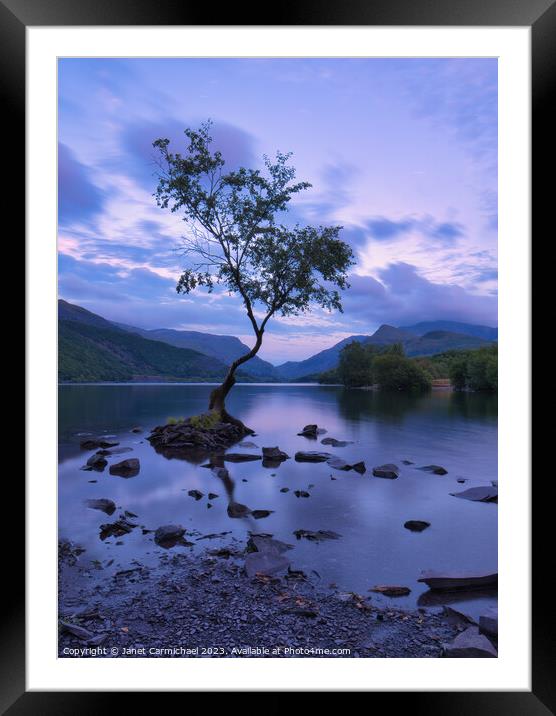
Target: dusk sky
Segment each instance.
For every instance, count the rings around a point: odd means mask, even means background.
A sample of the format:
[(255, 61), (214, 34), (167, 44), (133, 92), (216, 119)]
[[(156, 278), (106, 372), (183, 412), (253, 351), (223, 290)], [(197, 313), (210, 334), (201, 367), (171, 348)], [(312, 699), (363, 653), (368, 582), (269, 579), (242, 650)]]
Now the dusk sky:
[(146, 328), (174, 328), (235, 335), (252, 346), (249, 322), (239, 300), (223, 292), (178, 295), (174, 289), (183, 264), (177, 249), (186, 227), (180, 217), (158, 208), (152, 195), (156, 187), (153, 140), (167, 136), (172, 151), (185, 151), (183, 130), (212, 118), (214, 139), (229, 167), (262, 165), (262, 154), (273, 156), (277, 150), (292, 152), (298, 178), (314, 185), (291, 204), (290, 219), (306, 224), (342, 224), (342, 238), (352, 245), (357, 261), (343, 300), (345, 314), (317, 310), (300, 317), (276, 318), (269, 324), (259, 356), (274, 363), (305, 358), (351, 334), (370, 334), (382, 323), (400, 326), (438, 318), (497, 326), (497, 61), (493, 59), (64, 59), (59, 61), (59, 296), (112, 320)]

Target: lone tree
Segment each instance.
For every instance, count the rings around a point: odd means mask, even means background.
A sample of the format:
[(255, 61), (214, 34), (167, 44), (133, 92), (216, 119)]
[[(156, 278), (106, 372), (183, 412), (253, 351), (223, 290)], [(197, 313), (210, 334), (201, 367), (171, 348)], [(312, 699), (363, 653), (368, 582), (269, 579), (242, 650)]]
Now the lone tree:
[(347, 272), (353, 261), (352, 249), (338, 237), (341, 227), (286, 226), (277, 222), (277, 215), (286, 211), (290, 198), (312, 186), (306, 182), (295, 183), (295, 169), (288, 164), (291, 154), (277, 153), (274, 162), (264, 156), (265, 170), (245, 168), (224, 172), (225, 162), (220, 152), (211, 150), (210, 120), (197, 130), (187, 128), (184, 133), (189, 143), (184, 154), (170, 152), (168, 139), (160, 138), (152, 143), (158, 151), (158, 184), (155, 195), (158, 206), (182, 213), (188, 229), (183, 239), (183, 255), (188, 262), (176, 285), (177, 292), (186, 294), (202, 286), (210, 293), (216, 284), (241, 297), (255, 336), (255, 343), (249, 351), (232, 362), (223, 383), (210, 393), (209, 410), (218, 412), (222, 421), (238, 425), (249, 432), (241, 422), (227, 413), (224, 401), (234, 384), (237, 369), (256, 355), (261, 347), (266, 326), (273, 315), (290, 316), (307, 312), (313, 304), (329, 310), (342, 310), (339, 291), (348, 287)]

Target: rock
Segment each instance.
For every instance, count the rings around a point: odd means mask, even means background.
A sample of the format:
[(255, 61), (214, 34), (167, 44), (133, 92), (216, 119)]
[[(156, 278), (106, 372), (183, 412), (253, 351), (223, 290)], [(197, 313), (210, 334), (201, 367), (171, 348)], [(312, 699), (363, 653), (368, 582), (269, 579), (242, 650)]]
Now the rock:
[(275, 511), (267, 510), (263, 510), (265, 509), (261, 510), (253, 510), (251, 513), (253, 518), (256, 519), (260, 519), (265, 518), (272, 514)]
[(347, 471), (352, 470), (351, 466), (347, 462), (340, 458), (336, 457), (333, 457), (327, 460), (327, 464), (331, 467), (335, 469)]
[(394, 464), (384, 464), (373, 468), (372, 472), (374, 476), (384, 478), (391, 479), (395, 479), (399, 477), (399, 468)]
[(467, 480), (463, 478), (458, 478), (457, 481), (458, 483), (462, 484), (466, 482)]
[(187, 459), (192, 458), (199, 461), (210, 455), (219, 455), (251, 433), (240, 426), (214, 421), (214, 416), (207, 415), (209, 427), (199, 427), (198, 422), (191, 423), (190, 419), (171, 424), (155, 427), (147, 439), (157, 452), (168, 458), (180, 458)]
[(249, 461), (253, 461), (260, 460), (262, 456), (254, 454), (228, 453), (221, 457), (226, 461), (237, 463)]
[(288, 487), (284, 487), (280, 489), (281, 494), (282, 493), (286, 493), (289, 492), (290, 487), (289, 489)]
[(301, 497), (308, 498), (310, 497), (310, 493), (307, 492), (302, 490), (298, 490), (294, 491), (295, 496), (299, 498)]
[(137, 525), (130, 522), (126, 518), (121, 518), (113, 523), (100, 524), (100, 538), (103, 542), (108, 537), (116, 536), (117, 537), (130, 533)]
[(295, 460), (298, 462), (325, 462), (330, 459), (335, 457), (329, 453), (325, 452), (313, 451), (299, 451), (295, 453)]
[(131, 458), (109, 466), (109, 474), (128, 478), (136, 476), (140, 470), (140, 464), (138, 458)]
[(100, 439), (90, 439), (81, 442), (80, 445), (81, 449), (87, 450), (91, 450), (101, 448), (105, 448), (114, 447), (120, 444), (117, 442), (111, 442), (106, 440)]
[(230, 479), (230, 475), (228, 470), (224, 467), (213, 467), (212, 470), (211, 470), (214, 476), (222, 480), (226, 480)]
[(430, 526), (429, 522), (418, 520), (409, 520), (404, 523), (404, 527), (409, 530), (412, 531), (420, 532), (424, 530)]
[(412, 465), (415, 463), (409, 460), (405, 459), (403, 461), (402, 459), (402, 464), (406, 465), (407, 466)]
[(318, 424), (309, 424), (304, 427), (298, 434), (300, 436), (308, 437), (316, 439), (318, 432)]
[(275, 552), (282, 553), (288, 550), (293, 549), (293, 545), (288, 544), (278, 540), (273, 539), (270, 535), (262, 534), (251, 534), (247, 543), (247, 551), (270, 552)]
[(99, 471), (103, 471), (107, 464), (107, 460), (101, 455), (96, 453), (88, 458), (86, 465), (94, 470)]
[(66, 621), (60, 620), (59, 624), (63, 631), (70, 633), (78, 638), (82, 640), (88, 641), (94, 637), (93, 633), (81, 626)]
[(443, 612), (448, 619), (449, 622), (461, 624), (461, 623), (477, 625), (475, 618), (462, 607), (456, 607), (444, 605)]
[(90, 646), (98, 646), (104, 642), (108, 637), (108, 633), (102, 633), (104, 634), (99, 634), (95, 636), (88, 640), (87, 645)]
[(245, 448), (258, 448), (258, 447), (255, 443), (248, 441), (243, 441), (239, 443), (239, 446)]
[(443, 573), (430, 570), (421, 572), (421, 577), (416, 581), (426, 583), (432, 589), (436, 590), (449, 591), (461, 589), (470, 589), (496, 585), (498, 581), (498, 574), (485, 572), (483, 573)]
[(201, 499), (204, 495), (205, 494), (196, 489), (191, 489), (193, 490), (189, 490), (187, 494), (192, 497), (197, 501)]
[(334, 447), (344, 447), (352, 443), (354, 441), (350, 441), (338, 440), (332, 437), (328, 437), (321, 440), (321, 444), (326, 445), (330, 445)]
[(133, 451), (134, 448), (122, 446), (124, 447), (119, 447), (103, 449), (97, 451), (96, 455), (106, 456), (123, 454), (129, 452)]
[(262, 450), (263, 459), (282, 462), (290, 458), (290, 456), (277, 447), (263, 447)]
[(444, 657), (449, 658), (496, 658), (498, 655), (496, 650), (487, 637), (479, 633), (479, 629), (475, 626), (471, 626), (458, 635), (451, 644), (444, 647)]
[(257, 551), (248, 553), (245, 560), (245, 570), (249, 578), (254, 578), (257, 574), (272, 575), (282, 574), (286, 573), (290, 564), (289, 560), (277, 551), (271, 551), (261, 552)]
[(418, 468), (419, 470), (429, 472), (438, 475), (444, 475), (448, 473), (448, 472), (444, 467), (437, 465), (432, 464), (432, 465), (423, 466)]
[(233, 501), (228, 504), (227, 511), (229, 518), (241, 518), (247, 516), (251, 511), (248, 507), (240, 503), (234, 502)]
[(377, 585), (369, 589), (369, 591), (382, 594), (386, 596), (393, 597), (405, 596), (409, 595), (411, 591), (408, 587), (388, 585)]
[(473, 501), (486, 502), (498, 502), (498, 492), (497, 487), (491, 486), (481, 486), (479, 487), (473, 487), (458, 493), (449, 493), (453, 496)]
[(208, 493), (208, 499), (211, 500), (218, 498), (219, 496), (218, 494), (214, 493), (210, 492), (212, 493)]
[(143, 428), (139, 426), (134, 426), (131, 430), (130, 432), (135, 433), (139, 433), (143, 432)]
[(90, 508), (102, 511), (109, 515), (112, 515), (116, 509), (116, 504), (112, 500), (105, 498), (101, 498), (97, 499), (87, 499), (85, 502), (86, 506)]
[(307, 539), (311, 541), (321, 541), (329, 539), (339, 539), (341, 535), (332, 531), (326, 530), (319, 530), (315, 532), (307, 530), (300, 529), (293, 532), (298, 540), (303, 538)]
[(363, 460), (352, 464), (351, 467), (354, 471), (360, 474), (364, 474), (366, 471), (366, 466)]
[(497, 607), (489, 607), (479, 618), (479, 628), (481, 632), (494, 637), (498, 637), (498, 611)]
[(170, 548), (179, 543), (182, 544), (186, 544), (184, 539), (185, 529), (180, 525), (171, 524), (158, 527), (155, 532), (154, 539), (156, 544), (166, 549)]
[(207, 504), (207, 509), (211, 509), (213, 506), (209, 501)]

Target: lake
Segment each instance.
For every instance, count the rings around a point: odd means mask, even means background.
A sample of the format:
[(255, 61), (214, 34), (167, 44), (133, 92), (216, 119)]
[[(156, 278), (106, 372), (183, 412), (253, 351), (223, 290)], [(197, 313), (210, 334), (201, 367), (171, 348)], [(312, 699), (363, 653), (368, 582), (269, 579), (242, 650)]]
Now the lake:
[[(277, 468), (263, 468), (260, 462), (226, 464), (234, 483), (234, 500), (255, 509), (275, 510), (267, 519), (230, 519), (227, 514), (227, 496), (223, 483), (206, 468), (178, 459), (169, 460), (155, 452), (146, 439), (151, 428), (170, 418), (204, 412), (212, 385), (171, 384), (112, 384), (108, 385), (60, 385), (59, 390), (59, 453), (58, 520), (60, 537), (72, 540), (88, 550), (80, 559), (115, 560), (109, 569), (123, 569), (134, 559), (155, 562), (164, 551), (138, 529), (120, 539), (99, 540), (99, 524), (114, 521), (123, 509), (137, 514), (137, 522), (149, 529), (177, 522), (196, 535), (232, 531), (225, 539), (202, 540), (194, 547), (172, 548), (202, 550), (236, 538), (243, 545), (250, 531), (267, 532), (295, 546), (288, 554), (293, 568), (301, 569), (326, 586), (333, 583), (343, 590), (367, 594), (370, 587), (383, 584), (409, 586), (411, 596), (392, 599), (372, 594), (373, 601), (411, 607), (446, 603), (463, 604), (477, 617), (486, 604), (496, 601), (496, 592), (443, 595), (439, 603), (417, 579), (421, 570), (497, 571), (497, 505), (459, 499), (449, 495), (476, 485), (488, 485), (497, 478), (497, 396), (434, 391), (421, 397), (314, 385), (235, 385), (226, 407), (258, 434), (250, 440), (260, 447), (277, 445), (292, 457)], [(80, 470), (92, 452), (80, 450), (79, 443), (89, 435), (109, 435), (134, 451), (108, 458), (109, 464), (130, 457), (138, 457), (142, 466), (137, 477), (126, 479), (101, 472)], [(363, 475), (331, 469), (327, 464), (296, 463), (293, 458), (296, 450), (324, 450), (352, 462), (364, 460), (368, 471)], [(354, 442), (343, 449), (322, 445), (317, 441), (296, 435), (305, 424), (316, 423), (327, 430), (326, 436)], [(292, 533), (297, 529), (336, 531), (342, 538), (317, 543), (297, 539)], [(111, 498), (119, 508), (112, 517), (84, 505), (86, 498)], [(372, 477), (372, 466), (393, 462), (402, 468), (398, 480)], [(406, 520), (426, 520), (432, 526), (417, 534), (404, 528)], [(440, 477), (415, 468), (433, 463), (446, 467), (448, 474)], [(197, 502), (186, 492), (198, 489), (206, 495)], [(308, 490), (310, 498), (295, 497), (294, 490)], [(206, 494), (218, 493), (208, 510)], [(129, 432), (137, 424), (145, 428), (141, 435)], [(261, 452), (234, 446), (232, 452)], [(415, 465), (404, 466), (402, 460), (412, 461)]]

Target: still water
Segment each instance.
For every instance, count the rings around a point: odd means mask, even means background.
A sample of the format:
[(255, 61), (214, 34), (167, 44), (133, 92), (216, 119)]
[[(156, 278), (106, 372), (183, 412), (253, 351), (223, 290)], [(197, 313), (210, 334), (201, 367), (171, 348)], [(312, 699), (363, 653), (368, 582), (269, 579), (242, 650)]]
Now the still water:
[[(150, 529), (177, 522), (196, 535), (232, 531), (224, 540), (201, 540), (192, 550), (219, 546), (234, 537), (243, 545), (249, 531), (266, 532), (295, 546), (288, 554), (295, 569), (302, 569), (324, 585), (335, 583), (339, 589), (366, 594), (370, 586), (385, 584), (408, 586), (412, 595), (391, 601), (400, 606), (431, 605), (434, 601), (426, 586), (416, 581), (422, 569), (454, 571), (497, 571), (497, 505), (471, 502), (449, 495), (475, 485), (488, 485), (497, 478), (497, 403), (496, 396), (435, 391), (420, 397), (311, 385), (235, 385), (227, 408), (258, 433), (251, 441), (260, 447), (276, 445), (293, 457), (277, 468), (265, 468), (258, 462), (226, 465), (235, 484), (233, 499), (252, 508), (275, 511), (267, 519), (230, 519), (226, 511), (228, 498), (223, 483), (204, 467), (157, 454), (145, 438), (151, 428), (168, 419), (204, 412), (211, 386), (164, 384), (104, 385), (64, 385), (59, 387), (59, 534), (87, 548), (81, 559), (115, 561), (109, 569), (122, 569), (134, 559), (154, 562), (164, 551), (138, 529), (120, 539), (99, 540), (99, 524), (115, 521), (123, 509), (139, 515), (134, 521)], [(107, 468), (101, 473), (80, 470), (92, 452), (80, 450), (79, 443), (89, 435), (109, 435), (134, 451), (108, 458), (109, 465), (131, 456), (140, 459), (140, 474), (130, 479), (110, 475)], [(295, 451), (323, 449), (350, 462), (366, 461), (366, 475), (334, 470), (326, 464), (296, 463), (293, 458)], [(497, 598), (494, 592), (442, 596), (442, 603), (460, 603), (476, 615)], [(293, 530), (335, 530), (342, 538), (318, 543), (295, 539)], [(111, 498), (119, 508), (112, 517), (84, 505), (86, 498)], [(402, 467), (399, 479), (393, 480), (372, 477), (371, 467), (390, 462)], [(295, 435), (307, 423), (317, 423), (328, 431), (316, 441)], [(403, 527), (406, 520), (425, 520), (432, 525), (422, 533), (413, 533)], [(444, 466), (449, 472), (442, 477), (415, 469), (433, 463)], [(354, 442), (343, 449), (319, 444), (325, 436)], [(195, 488), (206, 495), (198, 502), (186, 493)], [(310, 498), (296, 498), (294, 490), (308, 490)], [(388, 603), (388, 598), (373, 594), (373, 602)], [(207, 509), (209, 491), (219, 495)], [(232, 452), (261, 452), (234, 446)], [(142, 434), (130, 433), (131, 427), (143, 426)], [(402, 460), (411, 460), (415, 465), (403, 466)]]

